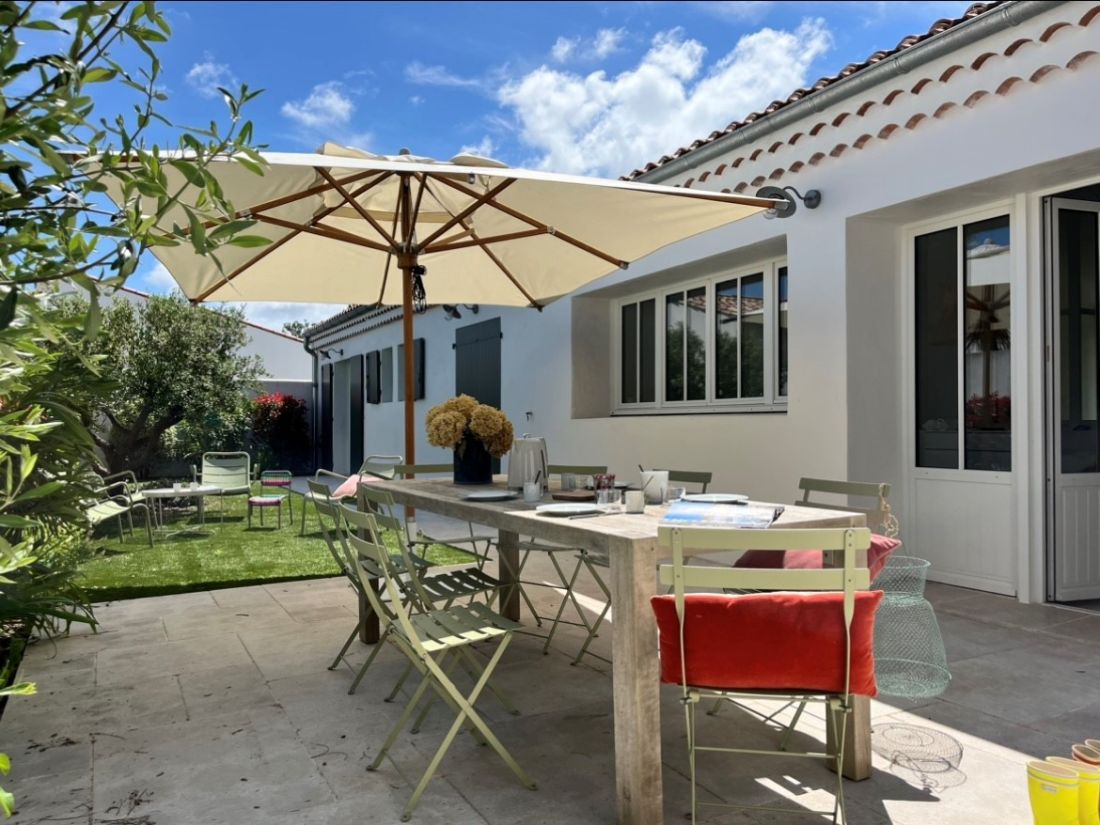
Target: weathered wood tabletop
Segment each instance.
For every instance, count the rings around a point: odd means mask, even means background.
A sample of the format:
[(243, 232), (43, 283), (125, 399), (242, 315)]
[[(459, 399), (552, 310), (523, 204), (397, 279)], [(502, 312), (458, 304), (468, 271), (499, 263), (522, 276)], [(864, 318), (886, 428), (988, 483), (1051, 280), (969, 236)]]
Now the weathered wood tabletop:
[[(499, 574), (505, 585), (515, 585), (514, 574), (519, 565), (519, 535), (577, 547), (609, 557), (612, 600), (612, 666), (618, 823), (636, 825), (663, 822), (659, 668), (656, 624), (648, 601), (657, 591), (657, 564), (663, 557), (657, 545), (658, 526), (668, 506), (649, 505), (643, 514), (618, 514), (582, 519), (558, 518), (537, 514), (534, 505), (518, 500), (495, 502), (463, 500), (468, 493), (506, 487), (502, 477), (495, 478), (493, 486), (463, 487), (438, 478), (374, 482), (377, 488), (390, 492), (398, 503), (469, 522), (496, 528), (501, 561)], [(858, 696), (845, 758), (849, 779), (865, 779), (871, 774), (869, 701)], [(796, 505), (782, 505), (786, 508), (774, 525), (791, 528), (865, 527), (864, 514)], [(501, 610), (510, 619), (520, 620), (519, 588), (512, 586)]]

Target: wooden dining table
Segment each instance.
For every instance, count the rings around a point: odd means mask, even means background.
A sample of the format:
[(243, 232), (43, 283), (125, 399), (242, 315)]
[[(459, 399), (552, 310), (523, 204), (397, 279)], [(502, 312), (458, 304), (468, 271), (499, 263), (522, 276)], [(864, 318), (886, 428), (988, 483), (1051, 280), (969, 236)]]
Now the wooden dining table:
[[(650, 504), (642, 514), (617, 514), (588, 518), (550, 517), (536, 513), (536, 505), (517, 500), (494, 502), (465, 500), (467, 493), (506, 488), (504, 477), (496, 477), (493, 486), (462, 486), (437, 478), (372, 482), (374, 488), (388, 491), (399, 504), (498, 530), (499, 575), (505, 586), (501, 612), (510, 619), (520, 620), (520, 596), (515, 574), (519, 567), (519, 539), (521, 535), (583, 549), (609, 559), (612, 614), (612, 674), (617, 822), (621, 825), (655, 825), (664, 821), (663, 812), (658, 634), (649, 599), (658, 592), (657, 566), (667, 555), (657, 546), (658, 526), (668, 506)], [(869, 699), (854, 696), (856, 703), (845, 745), (845, 774), (851, 779), (866, 779), (871, 772)], [(867, 521), (862, 513), (785, 504), (774, 526), (790, 528), (863, 527)]]

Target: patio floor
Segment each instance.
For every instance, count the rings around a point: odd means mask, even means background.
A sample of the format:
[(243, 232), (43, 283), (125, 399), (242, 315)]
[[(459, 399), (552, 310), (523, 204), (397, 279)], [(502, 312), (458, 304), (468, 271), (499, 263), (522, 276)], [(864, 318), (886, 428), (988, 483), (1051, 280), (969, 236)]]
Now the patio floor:
[[(11, 699), (0, 726), (0, 742), (15, 766), (5, 785), (17, 795), (19, 823), (113, 823), (121, 825), (393, 823), (450, 719), (439, 707), (419, 735), (405, 734), (378, 773), (364, 769), (401, 707), (380, 701), (402, 670), (397, 651), (385, 649), (356, 696), (345, 694), (353, 673), (325, 668), (356, 620), (354, 599), (343, 581), (332, 579), (196, 593), (115, 603), (97, 610), (103, 628), (30, 649), (20, 677), (39, 682), (39, 696)], [(944, 633), (954, 679), (943, 698), (919, 704), (874, 702), (875, 773), (870, 781), (846, 784), (850, 822), (954, 825), (1030, 823), (1023, 766), (1028, 757), (1067, 752), (1069, 743), (1100, 735), (1100, 617), (1053, 607), (1020, 605), (1010, 599), (934, 584), (928, 588)], [(581, 637), (568, 627), (547, 657), (534, 637), (518, 637), (506, 654), (496, 680), (523, 712), (509, 717), (491, 698), (481, 702), (493, 728), (540, 785), (536, 792), (522, 789), (494, 755), (464, 736), (457, 740), (412, 819), (422, 824), (605, 823), (615, 822), (609, 667), (592, 658), (579, 668), (568, 665)], [(788, 760), (758, 764), (713, 757), (700, 765), (705, 798), (814, 806), (828, 803), (832, 777), (819, 765)], [(667, 822), (683, 821), (688, 795), (683, 723), (675, 689), (664, 688), (664, 779)], [(733, 708), (702, 719), (701, 730), (748, 743), (773, 737), (758, 720)], [(708, 810), (702, 822), (778, 823), (793, 817)], [(607, 631), (594, 647), (606, 656), (611, 640)], [(366, 647), (356, 644), (355, 661), (361, 661)], [(549, 570), (532, 570), (549, 581)]]

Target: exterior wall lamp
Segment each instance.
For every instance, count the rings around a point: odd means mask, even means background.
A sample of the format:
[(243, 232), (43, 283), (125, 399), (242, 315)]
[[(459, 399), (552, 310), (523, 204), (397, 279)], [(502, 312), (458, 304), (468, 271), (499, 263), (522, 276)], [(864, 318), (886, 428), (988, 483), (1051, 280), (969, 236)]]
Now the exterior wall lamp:
[[(445, 313), (445, 320), (457, 320), (461, 319), (462, 315), (457, 305), (440, 305)], [(477, 315), (480, 309), (478, 304), (461, 304), (472, 314)]]
[(808, 209), (815, 209), (820, 205), (822, 197), (820, 191), (815, 189), (807, 190), (805, 196), (792, 186), (779, 187), (775, 186), (765, 186), (756, 191), (756, 197), (776, 200), (781, 202), (771, 209), (764, 211), (764, 219), (788, 218), (795, 214), (797, 207), (796, 197)]

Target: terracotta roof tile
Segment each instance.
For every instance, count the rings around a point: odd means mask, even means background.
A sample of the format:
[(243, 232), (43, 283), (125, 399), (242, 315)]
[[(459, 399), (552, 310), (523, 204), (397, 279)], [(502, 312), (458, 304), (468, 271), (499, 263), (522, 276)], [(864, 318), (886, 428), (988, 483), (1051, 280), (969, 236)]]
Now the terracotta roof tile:
[(741, 120), (732, 122), (723, 129), (714, 131), (705, 138), (694, 141), (690, 146), (680, 148), (671, 154), (663, 155), (657, 162), (650, 162), (621, 178), (625, 180), (635, 179), (656, 169), (702, 146), (713, 142), (790, 105), (814, 93), (918, 44), (931, 37), (969, 20), (984, 14), (1003, 4), (1008, 0), (993, 0), (989, 2), (980, 2), (972, 4), (959, 18), (945, 18), (934, 22), (926, 33), (910, 35), (904, 38), (892, 49), (876, 51), (861, 62), (848, 64), (836, 74), (822, 77), (808, 88), (797, 89), (784, 99), (774, 101), (761, 112), (750, 113)]

